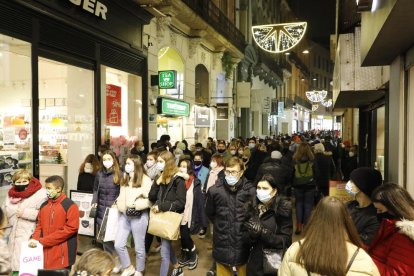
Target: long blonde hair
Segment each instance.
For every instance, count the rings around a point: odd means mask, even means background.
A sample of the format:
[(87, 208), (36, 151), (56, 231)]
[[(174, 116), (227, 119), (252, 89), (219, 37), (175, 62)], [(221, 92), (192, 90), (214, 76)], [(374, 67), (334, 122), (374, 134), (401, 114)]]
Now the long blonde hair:
[(82, 254), (82, 255), (75, 265), (74, 267), (75, 275), (84, 275), (81, 273), (86, 271), (87, 275), (103, 275), (107, 272), (112, 270), (115, 266), (115, 262), (113, 258), (109, 253), (104, 251), (100, 249), (95, 248), (89, 250)]
[(175, 159), (174, 155), (171, 152), (167, 151), (162, 151), (159, 155), (158, 157), (164, 160), (165, 164), (164, 170), (163, 171), (161, 175), (162, 184), (168, 185), (172, 178), (179, 170), (177, 166), (176, 167)]
[(332, 197), (324, 197), (318, 204), (312, 214), (308, 224), (305, 229), (304, 234), (304, 239), (303, 243), (300, 247), (296, 257), (296, 262), (301, 264), (310, 272), (326, 275), (345, 276), (348, 257), (347, 246), (347, 240), (357, 246), (362, 247), (362, 243), (349, 213), (344, 205), (339, 199)]

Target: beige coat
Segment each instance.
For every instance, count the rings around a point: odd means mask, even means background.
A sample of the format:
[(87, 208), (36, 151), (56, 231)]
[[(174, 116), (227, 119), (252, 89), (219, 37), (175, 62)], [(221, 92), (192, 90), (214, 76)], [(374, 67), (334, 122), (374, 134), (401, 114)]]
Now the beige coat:
[[(287, 251), (284, 257), (280, 268), (278, 274), (280, 276), (306, 276), (307, 272), (301, 264), (296, 263), (296, 255), (299, 249), (299, 242), (294, 242)], [(376, 266), (373, 261), (367, 253), (361, 248), (358, 253), (347, 274), (347, 276), (365, 276), (369, 275), (380, 276), (379, 272)], [(358, 247), (350, 243), (347, 243), (348, 253), (348, 257), (347, 264), (349, 262)], [(311, 273), (312, 276), (319, 275), (315, 273)]]
[[(9, 234), (9, 239), (8, 246), (11, 253), (11, 267), (13, 271), (19, 271), (19, 262), (21, 246), (21, 242), (29, 240), (36, 226), (36, 221), (40, 207), (47, 199), (46, 189), (42, 188), (28, 198), (24, 199), (15, 205), (11, 203), (8, 195), (2, 207), (2, 208), (6, 215), (8, 220), (8, 225), (12, 227)], [(17, 211), (18, 209), (22, 211), (22, 215), (17, 218)]]
[(119, 195), (116, 201), (117, 208), (120, 212), (125, 213), (127, 208), (135, 207), (136, 210), (143, 210), (147, 209), (151, 207), (151, 203), (148, 198), (148, 194), (151, 188), (152, 180), (146, 175), (144, 175), (141, 185), (141, 187), (137, 188), (133, 188), (131, 183), (129, 183), (129, 186), (121, 186)]

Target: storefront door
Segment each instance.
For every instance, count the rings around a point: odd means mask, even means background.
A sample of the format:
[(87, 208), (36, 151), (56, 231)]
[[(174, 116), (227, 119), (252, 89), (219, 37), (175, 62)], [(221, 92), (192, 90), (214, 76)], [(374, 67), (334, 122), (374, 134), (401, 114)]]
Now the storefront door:
[(87, 155), (93, 153), (95, 148), (94, 115), (94, 71), (45, 58), (39, 58), (38, 68), (39, 72), (39, 155), (40, 170), (39, 174), (41, 182), (44, 184), (46, 178), (52, 175), (58, 175), (62, 176), (66, 184), (66, 191), (76, 189), (76, 185), (80, 166)]

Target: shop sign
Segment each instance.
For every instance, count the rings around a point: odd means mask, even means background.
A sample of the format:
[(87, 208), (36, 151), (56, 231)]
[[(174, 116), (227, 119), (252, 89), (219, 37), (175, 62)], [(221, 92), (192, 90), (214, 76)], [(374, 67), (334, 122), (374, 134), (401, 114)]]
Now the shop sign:
[(177, 77), (177, 71), (173, 70), (167, 70), (165, 71), (160, 71), (158, 72), (159, 80), (159, 88), (162, 89), (175, 89), (177, 86), (177, 80), (176, 75)]
[(122, 113), (121, 109), (122, 105), (121, 98), (121, 87), (119, 86), (114, 85), (110, 84), (106, 84), (106, 124), (109, 126), (122, 126), (122, 122), (121, 117)]
[(271, 101), (270, 97), (264, 97), (262, 100), (262, 107), (263, 113), (270, 113), (271, 111)]
[(175, 116), (184, 116), (188, 117), (189, 115), (190, 104), (186, 102), (182, 101), (181, 101), (159, 97), (157, 100), (157, 104), (158, 114), (168, 115)]
[(278, 101), (276, 99), (272, 99), (271, 102), (271, 110), (270, 114), (273, 115), (277, 115), (278, 113), (277, 114), (278, 110)]
[(83, 10), (87, 11), (104, 20), (106, 20), (106, 15), (108, 11), (108, 7), (99, 1), (93, 0), (68, 0), (74, 5), (82, 7)]
[(210, 127), (210, 109), (207, 107), (195, 106), (195, 127)]
[(217, 103), (217, 120), (228, 120), (228, 114), (229, 112), (228, 103)]
[(284, 116), (284, 103), (283, 101), (279, 101), (278, 103), (277, 110), (277, 114), (279, 117)]

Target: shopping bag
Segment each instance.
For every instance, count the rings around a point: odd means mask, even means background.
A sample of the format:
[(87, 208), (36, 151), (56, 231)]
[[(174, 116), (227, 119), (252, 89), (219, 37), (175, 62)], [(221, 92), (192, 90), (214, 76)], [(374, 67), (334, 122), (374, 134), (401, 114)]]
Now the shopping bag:
[(106, 208), (104, 216), (97, 238), (97, 240), (105, 242), (112, 241), (114, 241), (117, 233), (119, 223), (118, 222), (119, 216), (120, 214), (117, 208)]
[(172, 211), (155, 213), (151, 210), (148, 229), (148, 233), (161, 238), (168, 240), (177, 240), (179, 236), (179, 232), (180, 226), (183, 216), (183, 214), (176, 213)]
[(38, 269), (43, 269), (44, 265), (43, 252), (43, 247), (38, 241), (37, 243), (37, 247), (33, 248), (29, 247), (29, 241), (25, 241), (27, 242), (22, 242), (21, 248), (20, 261), (20, 265), (19, 276), (36, 276), (37, 274)]

